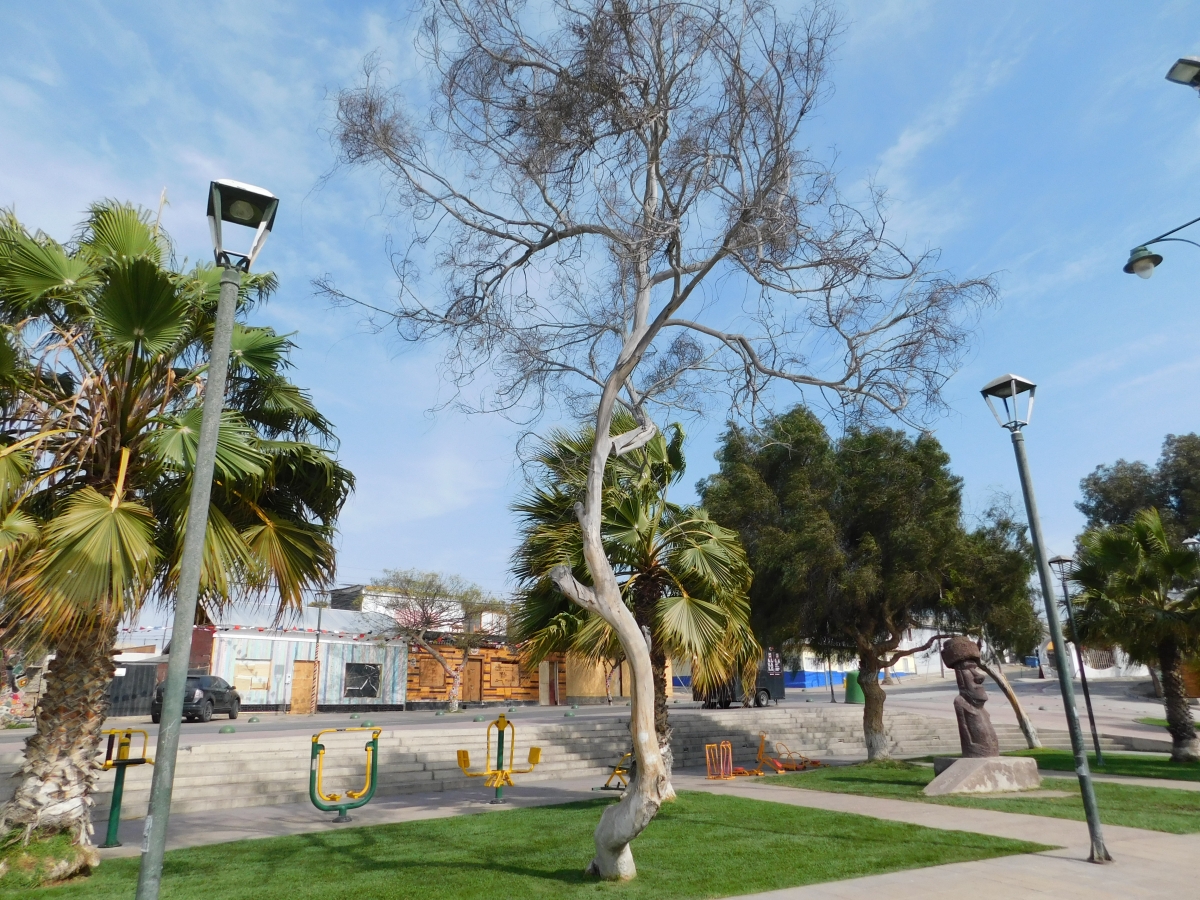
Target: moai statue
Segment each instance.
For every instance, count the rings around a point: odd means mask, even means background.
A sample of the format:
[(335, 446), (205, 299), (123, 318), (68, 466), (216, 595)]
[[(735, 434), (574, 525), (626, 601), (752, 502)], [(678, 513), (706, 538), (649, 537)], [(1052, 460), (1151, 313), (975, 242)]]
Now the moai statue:
[(945, 643), (942, 650), (942, 658), (946, 666), (955, 670), (960, 695), (954, 699), (954, 706), (959, 730), (963, 758), (999, 757), (999, 741), (984, 706), (987, 700), (984, 672), (977, 666), (981, 658), (979, 649), (973, 641), (963, 636), (954, 636)]

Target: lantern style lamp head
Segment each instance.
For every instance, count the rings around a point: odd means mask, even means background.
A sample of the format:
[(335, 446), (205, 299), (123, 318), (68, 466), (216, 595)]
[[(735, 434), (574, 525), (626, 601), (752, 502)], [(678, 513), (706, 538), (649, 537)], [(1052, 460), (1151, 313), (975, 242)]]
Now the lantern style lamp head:
[(1047, 561), (1059, 576), (1061, 579), (1074, 568), (1074, 558), (1063, 555), (1058, 555)]
[(1164, 261), (1162, 256), (1149, 250), (1145, 245), (1132, 249), (1129, 259), (1122, 270), (1129, 274), (1135, 274), (1144, 279), (1149, 279), (1153, 275), (1155, 268)]
[(1188, 537), (1182, 541), (1183, 547), (1193, 552), (1200, 552), (1200, 540), (1194, 537)]
[[(216, 261), (219, 266), (232, 266), (248, 272), (273, 225), (279, 201), (274, 195), (262, 188), (230, 180), (211, 181), (207, 212)], [(254, 236), (248, 252), (241, 253), (227, 249), (223, 243), (222, 222), (254, 229)]]
[(1165, 77), (1170, 81), (1200, 90), (1200, 57), (1185, 57), (1177, 60), (1172, 66)]
[[(1020, 430), (1030, 422), (1036, 388), (1033, 382), (1012, 374), (1006, 374), (990, 382), (982, 388), (981, 393), (1000, 425), (1013, 432)], [(1018, 397), (1027, 394), (1024, 415), (1019, 410)], [(1001, 400), (1004, 410), (1003, 418), (993, 402), (994, 399)]]

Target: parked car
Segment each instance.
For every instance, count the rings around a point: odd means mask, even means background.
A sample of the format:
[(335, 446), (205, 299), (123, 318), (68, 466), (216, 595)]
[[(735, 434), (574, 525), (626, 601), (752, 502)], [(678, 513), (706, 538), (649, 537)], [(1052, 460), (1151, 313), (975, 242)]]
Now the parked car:
[[(241, 698), (237, 691), (221, 678), (213, 676), (189, 676), (186, 680), (183, 710), (185, 720), (209, 722), (214, 713), (227, 713), (230, 719), (236, 719), (239, 713)], [(151, 709), (152, 722), (159, 723), (161, 718), (165, 682), (157, 686)]]
[[(755, 707), (766, 707), (773, 699), (776, 703), (785, 696), (782, 660), (780, 654), (773, 648), (768, 648), (757, 674), (756, 683), (750, 696)], [(726, 709), (735, 703), (742, 704), (745, 696), (741, 679), (736, 678), (706, 693), (693, 689), (693, 700), (701, 701), (704, 709), (722, 708)]]

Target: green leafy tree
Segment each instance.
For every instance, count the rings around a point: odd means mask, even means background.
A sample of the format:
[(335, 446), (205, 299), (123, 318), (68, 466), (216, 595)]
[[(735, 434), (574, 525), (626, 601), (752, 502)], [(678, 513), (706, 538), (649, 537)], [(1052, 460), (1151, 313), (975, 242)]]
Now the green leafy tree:
[[(654, 689), (655, 727), (663, 754), (670, 760), (666, 670), (669, 657), (692, 660), (694, 681), (702, 690), (757, 670), (762, 653), (750, 627), (747, 591), (752, 577), (738, 536), (713, 522), (703, 508), (671, 504), (666, 495), (684, 474), (683, 429), (677, 425), (670, 427), (670, 440), (660, 431), (640, 449), (609, 460), (604, 479), (601, 534), (605, 554), (614, 566), (623, 598), (649, 643)], [(586, 584), (589, 578), (574, 507), (584, 495), (593, 436), (587, 427), (575, 433), (556, 431), (540, 445), (535, 457), (536, 485), (513, 506), (521, 518), (521, 541), (514, 558), (513, 571), (518, 583), (518, 600), (514, 612), (514, 636), (524, 642), (525, 659), (535, 664), (554, 651), (568, 651), (602, 665), (620, 657), (620, 642), (603, 617), (570, 602), (555, 585), (550, 574), (556, 565), (569, 565), (577, 579)], [(612, 422), (615, 434), (635, 428), (631, 415), (619, 413)]]
[(1031, 580), (1036, 564), (1026, 525), (1017, 521), (1008, 504), (997, 504), (987, 510), (976, 528), (964, 533), (955, 558), (950, 588), (945, 594), (946, 604), (938, 614), (939, 623), (961, 633), (982, 639), (991, 651), (992, 659), (981, 661), (981, 666), (995, 681), (1010, 703), (1030, 749), (1041, 746), (1036, 729), (1004, 675), (1000, 651), (1024, 657), (1037, 649), (1044, 635), (1044, 628), (1034, 609), (1034, 591)]
[[(9, 214), (0, 223), (0, 385), (12, 382), (0, 427), (0, 498), (6, 511), (0, 624), (8, 640), (41, 642), (55, 651), (14, 797), (0, 812), (0, 826), (21, 826), (26, 836), (70, 832), (81, 847), (79, 865), (88, 865), (89, 810), (117, 625), (153, 595), (169, 603), (177, 582), (220, 272), (204, 265), (184, 274), (171, 268), (168, 238), (142, 210), (106, 201), (93, 207), (75, 239), (66, 245), (27, 231)], [(277, 590), (283, 606), (299, 606), (303, 590), (333, 577), (333, 524), (354, 480), (333, 458), (331, 429), (305, 393), (285, 378), (291, 341), (265, 328), (236, 326), (227, 408), (221, 425), (201, 580), (202, 599), (209, 607), (229, 599), (236, 581), (255, 591)], [(268, 298), (276, 283), (271, 275), (244, 276), (241, 312)]]
[(1196, 736), (1183, 680), (1182, 659), (1200, 649), (1200, 557), (1173, 538), (1157, 509), (1148, 509), (1136, 514), (1130, 524), (1094, 529), (1083, 534), (1072, 579), (1083, 589), (1076, 603), (1076, 625), (1081, 640), (1120, 644), (1136, 662), (1160, 665), (1166, 718), (1172, 739), (1173, 761), (1200, 761), (1200, 741)]
[(1151, 508), (1157, 509), (1165, 528), (1176, 540), (1200, 533), (1200, 435), (1167, 435), (1158, 462), (1152, 467), (1140, 461), (1130, 462), (1122, 459), (1110, 465), (1100, 465), (1081, 481), (1082, 499), (1075, 505), (1086, 516), (1088, 529), (1120, 524), (1131, 524), (1140, 511)]
[(931, 620), (941, 607), (960, 540), (960, 480), (948, 471), (949, 458), (932, 436), (911, 437), (898, 430), (856, 427), (835, 443), (812, 413), (798, 406), (752, 434), (731, 426), (719, 451), (720, 471), (701, 485), (703, 500), (715, 520), (741, 534), (755, 575), (751, 598), (760, 626), (779, 643), (803, 643), (821, 655), (857, 659), (865, 697), (864, 734), (871, 760), (890, 755), (883, 723), (884, 694), (877, 675), (903, 657), (931, 646), (898, 649), (908, 631)]

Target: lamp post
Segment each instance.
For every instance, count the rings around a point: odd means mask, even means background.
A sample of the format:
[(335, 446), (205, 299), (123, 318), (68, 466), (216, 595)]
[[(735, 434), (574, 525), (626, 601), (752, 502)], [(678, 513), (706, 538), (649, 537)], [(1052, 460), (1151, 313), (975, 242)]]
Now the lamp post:
[(1090, 697), (1090, 692), (1085, 672), (1080, 640), (1076, 625), (1072, 600), (1068, 588), (1067, 578), (1074, 566), (1074, 561), (1071, 557), (1060, 555), (1050, 559), (1049, 562), (1060, 578), (1071, 631), (1073, 637), (1082, 685), (1096, 756), (1096, 766), (1103, 769), (1105, 765)]
[[(1112, 861), (1103, 841), (1102, 829), (1075, 703), (1072, 681), (1053, 589), (1053, 576), (1047, 559), (1025, 447), (1023, 429), (1030, 421), (1036, 387), (1035, 383), (1008, 373), (983, 386), (981, 392), (1000, 425), (1010, 432), (1015, 454), (1042, 591), (1074, 756), (1091, 842), (1089, 861), (1100, 863)], [(1023, 394), (1027, 400), (1024, 415), (1019, 412), (1018, 403)], [(995, 398), (1002, 402), (1005, 415), (1001, 416), (994, 403)]]
[[(223, 267), (202, 409), (202, 418), (184, 536), (168, 666), (148, 813), (144, 827), (141, 862), (136, 894), (137, 900), (158, 900), (180, 731), (185, 689), (197, 601), (219, 429), (223, 405), (235, 314), (242, 273), (248, 272), (273, 225), (279, 199), (266, 190), (234, 181), (223, 180), (210, 183), (208, 217), (217, 265)], [(256, 229), (248, 253), (233, 252), (223, 245), (222, 222)]]
[[(1174, 241), (1187, 243), (1200, 247), (1197, 242), (1169, 236), (1200, 221), (1199, 217), (1139, 245), (1132, 250), (1123, 271), (1129, 274), (1135, 274), (1144, 279), (1151, 278), (1156, 267), (1162, 263), (1164, 257), (1148, 249), (1150, 245), (1165, 241)], [(1200, 57), (1185, 57), (1177, 60), (1171, 67), (1165, 77), (1169, 81), (1193, 88), (1200, 92)]]
[(1172, 66), (1165, 77), (1169, 81), (1193, 88), (1200, 92), (1200, 57), (1185, 57), (1177, 60)]

